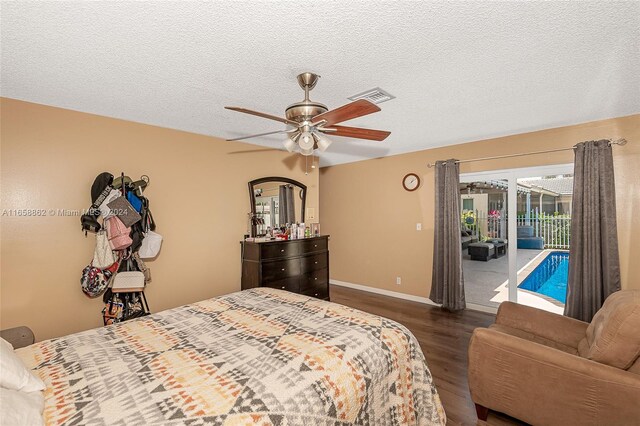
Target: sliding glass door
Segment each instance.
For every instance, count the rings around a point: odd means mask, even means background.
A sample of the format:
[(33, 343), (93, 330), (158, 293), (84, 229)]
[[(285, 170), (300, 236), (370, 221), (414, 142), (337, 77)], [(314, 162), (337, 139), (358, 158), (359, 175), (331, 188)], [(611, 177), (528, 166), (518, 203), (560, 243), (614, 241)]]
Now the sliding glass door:
[(519, 267), (517, 277), (517, 296), (520, 303), (539, 308), (552, 312), (562, 314), (564, 310), (568, 280), (569, 249), (571, 242), (571, 217), (573, 182), (573, 173), (565, 173), (542, 176), (537, 175), (518, 179), (517, 228), (517, 236)]
[(563, 294), (566, 290), (566, 271), (568, 267), (568, 250), (570, 243), (570, 223), (571, 195), (573, 164), (502, 170), (461, 175), (460, 193), (462, 248), (466, 301), (471, 308), (489, 311), (495, 311), (500, 303), (506, 300), (533, 306), (560, 313), (564, 307)]
[(465, 293), (467, 302), (486, 307), (497, 308), (501, 301), (508, 300), (507, 285), (509, 276), (508, 255), (508, 191), (509, 185), (507, 180), (487, 177), (482, 179), (466, 179), (460, 184), (461, 212), (461, 220), (462, 261), (465, 280)]

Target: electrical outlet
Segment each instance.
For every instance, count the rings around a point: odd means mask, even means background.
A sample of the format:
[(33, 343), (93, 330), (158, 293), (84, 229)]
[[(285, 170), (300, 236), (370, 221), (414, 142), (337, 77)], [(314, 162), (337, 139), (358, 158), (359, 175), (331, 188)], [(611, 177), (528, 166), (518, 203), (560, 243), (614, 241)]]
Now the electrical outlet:
[(397, 285), (401, 285), (401, 277), (397, 276), (399, 277), (396, 277), (396, 283)]
[(417, 231), (421, 231), (422, 229), (422, 223), (417, 223), (416, 225), (416, 229)]

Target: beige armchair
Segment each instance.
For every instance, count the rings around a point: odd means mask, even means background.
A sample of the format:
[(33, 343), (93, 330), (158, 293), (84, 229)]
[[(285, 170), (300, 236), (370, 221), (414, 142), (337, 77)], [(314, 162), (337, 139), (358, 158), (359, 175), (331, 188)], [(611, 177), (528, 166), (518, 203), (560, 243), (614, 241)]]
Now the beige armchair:
[(489, 409), (504, 413), (531, 424), (540, 425), (640, 425), (640, 290), (627, 290), (614, 293), (607, 299), (590, 324), (526, 306), (505, 302), (500, 305), (495, 324), (487, 328), (476, 328), (470, 341), (468, 375), (470, 392), (480, 419), (486, 420)]

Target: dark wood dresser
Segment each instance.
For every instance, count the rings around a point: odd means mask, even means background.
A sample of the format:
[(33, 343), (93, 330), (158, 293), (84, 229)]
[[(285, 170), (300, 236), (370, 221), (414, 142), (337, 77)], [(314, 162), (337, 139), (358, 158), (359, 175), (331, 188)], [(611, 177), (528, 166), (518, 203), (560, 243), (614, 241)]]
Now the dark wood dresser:
[(319, 298), (329, 301), (329, 255), (328, 244), (329, 236), (319, 236), (296, 240), (257, 242), (241, 242), (242, 248), (242, 278), (241, 285), (243, 290), (258, 287), (272, 287)]

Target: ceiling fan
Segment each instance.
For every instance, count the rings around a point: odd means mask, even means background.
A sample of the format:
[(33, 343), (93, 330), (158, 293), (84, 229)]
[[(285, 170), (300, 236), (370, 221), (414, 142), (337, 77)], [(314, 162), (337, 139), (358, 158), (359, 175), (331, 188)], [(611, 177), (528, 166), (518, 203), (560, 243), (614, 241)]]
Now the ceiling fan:
[(233, 141), (287, 132), (288, 136), (284, 143), (285, 148), (290, 152), (297, 151), (306, 156), (312, 155), (315, 149), (324, 152), (332, 142), (325, 134), (369, 140), (382, 141), (389, 136), (391, 132), (363, 128), (340, 126), (335, 124), (380, 111), (380, 108), (368, 100), (360, 99), (330, 111), (325, 105), (309, 100), (309, 92), (316, 86), (319, 76), (310, 72), (306, 72), (297, 76), (298, 83), (305, 92), (305, 97), (303, 101), (292, 104), (285, 109), (285, 118), (243, 108), (225, 106), (226, 109), (253, 115), (281, 122), (292, 128), (252, 135), (226, 140)]

